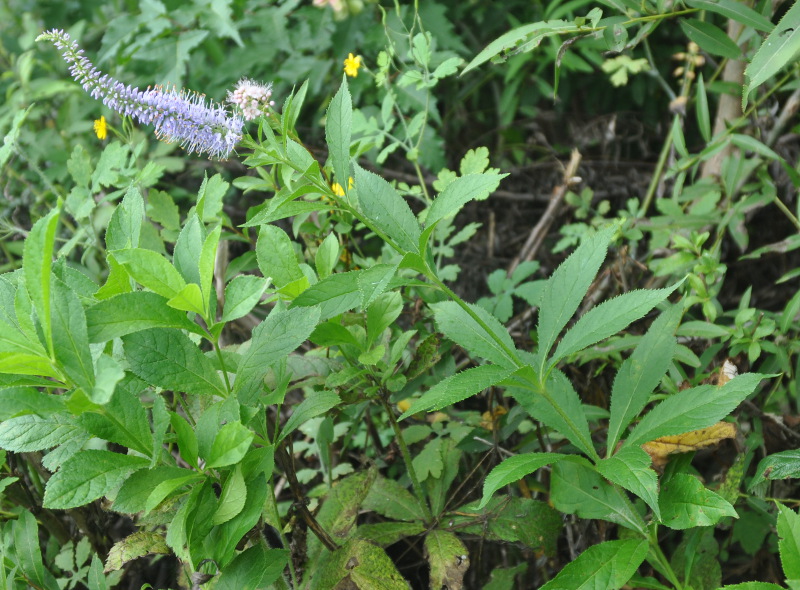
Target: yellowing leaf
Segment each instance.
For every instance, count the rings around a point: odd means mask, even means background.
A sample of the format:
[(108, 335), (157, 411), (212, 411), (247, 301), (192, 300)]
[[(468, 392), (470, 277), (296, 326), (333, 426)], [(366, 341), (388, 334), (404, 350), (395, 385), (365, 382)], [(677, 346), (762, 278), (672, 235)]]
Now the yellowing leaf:
[(663, 468), (667, 461), (667, 457), (672, 454), (689, 452), (714, 445), (727, 438), (734, 438), (737, 430), (734, 424), (727, 422), (719, 422), (715, 425), (702, 429), (696, 430), (681, 434), (661, 437), (642, 445), (643, 449), (650, 455), (656, 468)]

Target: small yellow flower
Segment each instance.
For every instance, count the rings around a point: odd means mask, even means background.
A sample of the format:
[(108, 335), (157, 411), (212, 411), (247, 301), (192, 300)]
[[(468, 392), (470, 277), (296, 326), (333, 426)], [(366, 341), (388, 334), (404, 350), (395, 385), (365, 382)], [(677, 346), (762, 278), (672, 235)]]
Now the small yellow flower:
[[(338, 183), (333, 183), (331, 186), (332, 190), (336, 196), (341, 197), (345, 196), (345, 192), (342, 186)], [(348, 190), (352, 189), (354, 185), (354, 181), (353, 177), (348, 177)]]
[(351, 77), (357, 77), (359, 68), (362, 67), (362, 61), (361, 56), (355, 56), (351, 53), (349, 53), (348, 58), (344, 60), (344, 70), (347, 75)]
[(104, 116), (101, 116), (100, 119), (95, 120), (93, 128), (99, 140), (105, 140), (107, 136), (107, 124)]

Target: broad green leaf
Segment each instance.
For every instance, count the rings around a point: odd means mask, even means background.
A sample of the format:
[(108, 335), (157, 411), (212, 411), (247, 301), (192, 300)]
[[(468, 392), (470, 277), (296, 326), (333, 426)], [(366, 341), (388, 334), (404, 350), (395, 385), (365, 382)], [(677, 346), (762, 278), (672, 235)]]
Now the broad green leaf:
[(738, 59), (741, 55), (741, 51), (734, 41), (720, 28), (707, 22), (701, 21), (697, 19), (680, 19), (679, 24), (683, 31), (690, 40), (695, 42), (702, 49), (709, 53), (730, 59)]
[(364, 271), (354, 271), (332, 274), (304, 291), (293, 300), (292, 305), (293, 309), (318, 306), (321, 320), (326, 320), (358, 306), (362, 299), (358, 283), (358, 277)]
[(223, 199), (230, 185), (220, 174), (216, 174), (210, 178), (204, 178), (198, 193), (196, 211), (200, 220), (206, 223), (213, 223), (218, 221), (223, 205)]
[(475, 68), (505, 51), (515, 49), (519, 51), (529, 51), (538, 46), (544, 37), (580, 31), (574, 24), (563, 20), (550, 20), (525, 25), (508, 31), (493, 41), (485, 48), (464, 68), (461, 75)]
[(6, 374), (29, 375), (33, 375), (43, 377), (53, 377), (59, 381), (63, 381), (63, 376), (52, 366), (50, 360), (46, 357), (27, 353), (5, 352), (0, 352), (0, 373)]
[(614, 450), (624, 430), (646, 405), (650, 395), (664, 376), (672, 361), (676, 348), (675, 332), (681, 316), (681, 306), (675, 305), (664, 312), (654, 321), (629, 358), (622, 363), (613, 383), (611, 398), (607, 448), (609, 454)]
[(310, 419), (326, 412), (341, 402), (340, 398), (335, 392), (329, 391), (311, 391), (308, 398), (295, 407), (291, 415), (282, 429), (276, 442), (280, 443), (283, 439)]
[(86, 316), (82, 305), (76, 294), (60, 280), (54, 279), (52, 286), (52, 310), (53, 346), (56, 360), (63, 371), (76, 385), (84, 390), (87, 394), (91, 394), (95, 383), (95, 376), (93, 363), (89, 345)]
[(145, 410), (138, 398), (125, 388), (121, 387), (116, 389), (109, 402), (98, 412), (84, 412), (76, 421), (87, 431), (96, 437), (128, 447), (148, 456), (153, 454), (153, 437)]
[(112, 572), (120, 569), (128, 562), (141, 557), (152, 554), (169, 554), (171, 551), (162, 535), (158, 533), (144, 530), (139, 530), (114, 544), (108, 553), (104, 572)]
[(187, 469), (169, 466), (159, 466), (152, 469), (141, 469), (130, 475), (122, 485), (117, 493), (112, 507), (114, 511), (127, 514), (133, 514), (145, 511), (148, 499), (154, 490), (161, 484), (166, 481), (184, 479), (191, 476), (200, 481), (202, 476)]
[(170, 307), (182, 311), (186, 311), (196, 313), (202, 317), (206, 317), (206, 312), (205, 301), (201, 292), (201, 288), (195, 283), (188, 283), (170, 299), (165, 303)]
[(663, 483), (659, 499), (663, 524), (673, 529), (681, 530), (701, 526), (710, 526), (715, 524), (724, 517), (729, 516), (738, 518), (736, 511), (725, 499), (705, 487), (699, 480), (692, 476), (684, 473), (675, 473), (667, 482)]
[(228, 566), (223, 569), (215, 586), (216, 590), (253, 590), (268, 587), (280, 577), (289, 560), (289, 551), (284, 549), (269, 549), (262, 543), (249, 548), (238, 555)]
[(483, 173), (479, 174), (469, 174), (457, 178), (446, 187), (434, 200), (425, 220), (427, 227), (443, 219), (457, 214), (465, 204), (473, 200), (482, 200), (487, 198), (498, 186), (500, 182), (508, 174)]
[(168, 299), (175, 297), (187, 285), (176, 268), (157, 252), (142, 248), (131, 248), (123, 250), (115, 250), (108, 253), (116, 262), (124, 266), (131, 277), (146, 288)]
[(51, 274), (53, 251), (60, 210), (54, 207), (46, 216), (41, 218), (34, 224), (24, 242), (23, 249), (23, 272), (26, 289), (41, 326), (46, 345), (52, 355), (53, 349), (51, 319)]
[(311, 565), (307, 571), (308, 584), (302, 586), (315, 590), (321, 590), (331, 588), (346, 588), (349, 583), (351, 588), (378, 590), (408, 590), (409, 584), (397, 570), (393, 562), (381, 548), (361, 538), (354, 538), (349, 540), (334, 552), (324, 552), (320, 558), (307, 562)]
[(235, 421), (226, 424), (220, 428), (214, 440), (206, 461), (206, 468), (212, 468), (223, 467), (237, 463), (242, 459), (247, 452), (254, 437), (254, 433), (239, 422)]
[(559, 590), (563, 589), (576, 590), (617, 590), (626, 584), (636, 572), (647, 555), (649, 547), (647, 539), (629, 539), (617, 541), (608, 541), (589, 547), (576, 559), (568, 564), (549, 582), (542, 586), (539, 590)]
[(565, 513), (576, 514), (582, 518), (608, 520), (645, 535), (646, 525), (625, 494), (609, 483), (585, 461), (570, 458), (569, 460), (561, 460), (553, 466), (551, 478), (551, 499), (556, 509)]
[(84, 450), (67, 460), (57, 472), (48, 480), (45, 491), (43, 506), (52, 509), (67, 509), (84, 505), (106, 495), (120, 485), (133, 471), (146, 467), (150, 461), (140, 457), (115, 453), (103, 450)]
[(144, 211), (144, 203), (139, 189), (133, 183), (128, 189), (122, 201), (115, 209), (108, 223), (105, 236), (106, 248), (109, 251), (139, 247)]
[(767, 32), (772, 30), (774, 26), (769, 19), (757, 12), (746, 4), (736, 0), (687, 0), (686, 4), (692, 7), (717, 13), (727, 18), (731, 19), (760, 31)]
[(800, 478), (800, 449), (793, 449), (776, 453), (763, 458), (758, 465), (753, 479), (748, 486), (750, 490), (763, 481), (792, 478)]
[(358, 526), (355, 537), (359, 539), (363, 539), (375, 544), (380, 547), (385, 548), (405, 538), (418, 536), (425, 532), (425, 528), (419, 520), (414, 522), (383, 522)]
[(94, 403), (100, 405), (106, 405), (111, 398), (119, 382), (123, 380), (125, 376), (125, 372), (118, 362), (112, 357), (106, 354), (102, 354), (97, 358), (96, 365), (96, 375), (94, 388), (90, 391), (86, 392), (90, 400)]
[(547, 357), (556, 339), (580, 304), (606, 256), (608, 246), (615, 231), (613, 226), (585, 238), (577, 249), (560, 265), (546, 282), (543, 290), (539, 312), (538, 328), (540, 368), (542, 374)]
[[(245, 481), (246, 493), (244, 503), (240, 511), (231, 519), (221, 525), (214, 527), (209, 535), (209, 542), (214, 547), (213, 551), (214, 559), (223, 566), (232, 560), (237, 546), (242, 539), (258, 522), (261, 517), (268, 491), (264, 473), (262, 470), (255, 476)], [(248, 461), (246, 457), (241, 465)], [(242, 472), (246, 471), (243, 465)]]
[(56, 446), (69, 439), (72, 435), (85, 432), (72, 417), (64, 413), (43, 417), (33, 414), (29, 414), (5, 420), (0, 423), (0, 448), (15, 452), (28, 452), (44, 450)]
[(168, 306), (165, 298), (155, 293), (142, 291), (125, 293), (103, 300), (86, 310), (89, 340), (94, 343), (107, 341), (122, 336), (150, 328), (173, 328), (191, 330), (197, 330), (198, 326), (188, 320), (184, 312)]
[(131, 371), (147, 383), (166, 389), (184, 393), (227, 396), (227, 392), (224, 384), (211, 362), (185, 334), (177, 330), (170, 329), (154, 328), (127, 335), (123, 339), (125, 350)]
[(326, 139), (334, 172), (335, 179), (345, 191), (348, 191), (348, 180), (350, 176), (350, 152), (352, 117), (353, 116), (352, 103), (346, 78), (343, 74), (341, 86), (331, 101), (327, 113), (325, 127)]
[(264, 277), (270, 277), (277, 288), (281, 288), (296, 280), (306, 278), (300, 268), (294, 248), (288, 235), (281, 229), (272, 225), (262, 225), (259, 229), (259, 234), (256, 247), (256, 253), (258, 265)]
[(661, 516), (658, 500), (658, 481), (656, 473), (651, 467), (651, 457), (640, 447), (634, 447), (626, 446), (615, 454), (597, 463), (596, 467), (600, 474), (610, 481), (630, 491), (645, 501), (652, 510), (656, 518), (660, 520)]
[[(65, 410), (64, 397), (45, 393), (29, 387), (14, 387), (0, 390), (0, 423), (18, 415), (35, 414), (44, 417)], [(4, 429), (0, 424), (0, 433)]]
[[(36, 519), (30, 511), (22, 510), (12, 525), (13, 537), (9, 539), (13, 544), (5, 549), (16, 553), (18, 567), (36, 588), (43, 590), (58, 590), (60, 587), (51, 573), (43, 565), (39, 539), (39, 533)], [(0, 551), (1, 556), (5, 551)]]
[(369, 268), (364, 270), (358, 275), (357, 280), (358, 286), (362, 296), (361, 303), (361, 308), (367, 308), (375, 298), (382, 294), (397, 271), (398, 264), (377, 264)]
[(469, 566), (468, 552), (465, 546), (453, 532), (441, 530), (433, 530), (426, 535), (424, 543), (425, 556), (430, 566), (430, 588), (461, 588), (463, 584), (463, 578)]
[(263, 386), (263, 379), (272, 364), (282, 359), (299, 346), (310, 336), (319, 320), (319, 308), (295, 308), (286, 311), (276, 310), (254, 329), (248, 348), (242, 355), (238, 365), (236, 379), (233, 386), (233, 392), (241, 403), (247, 405), (254, 404)]
[(678, 285), (655, 290), (638, 290), (629, 292), (610, 299), (593, 308), (579, 319), (575, 324), (563, 337), (549, 363), (554, 364), (569, 355), (584, 349), (620, 331), (633, 322), (641, 318), (672, 293)]
[(671, 567), (685, 585), (699, 590), (706, 589), (710, 590), (720, 588), (722, 581), (722, 572), (719, 554), (720, 550), (719, 543), (715, 538), (714, 531), (712, 527), (698, 527), (692, 529), (683, 535), (681, 541), (672, 552), (671, 560)]
[(418, 253), (418, 246), (421, 230), (416, 218), (402, 196), (383, 178), (356, 165), (354, 175), (360, 209), (366, 218), (368, 226), (380, 232), (394, 242), (402, 253), (409, 252)]
[(181, 458), (185, 460), (191, 467), (198, 468), (198, 455), (199, 451), (197, 438), (194, 430), (189, 424), (185, 418), (171, 411), (170, 416), (170, 422), (176, 434), (178, 446)]
[(203, 477), (199, 474), (190, 472), (186, 474), (188, 470), (184, 470), (184, 475), (169, 478), (162, 481), (149, 490), (145, 501), (143, 510), (145, 515), (156, 509), (165, 499), (184, 486), (188, 484), (204, 484)]
[(220, 321), (227, 322), (240, 318), (248, 314), (258, 303), (269, 285), (269, 282), (263, 278), (251, 275), (240, 275), (235, 277), (226, 285), (225, 294), (224, 312)]
[(157, 223), (167, 230), (176, 231), (180, 229), (180, 211), (169, 193), (164, 191), (151, 189), (148, 192), (146, 211), (148, 218)]
[(411, 407), (400, 416), (398, 420), (403, 420), (414, 414), (424, 411), (434, 411), (456, 403), (474, 395), (502, 381), (512, 374), (514, 370), (494, 365), (480, 365), (466, 370), (451, 376), (439, 382), (412, 403)]
[(331, 232), (325, 238), (319, 246), (315, 255), (315, 267), (321, 280), (331, 275), (332, 272), (339, 260), (340, 254), (340, 247), (339, 242), (335, 233)]
[(190, 212), (184, 225), (180, 232), (173, 251), (172, 261), (175, 268), (185, 282), (201, 284), (198, 262), (198, 258), (206, 238), (206, 231), (196, 212)]
[(552, 369), (544, 386), (534, 383), (537, 377), (530, 375), (526, 389), (513, 388), (508, 393), (516, 398), (528, 414), (569, 439), (578, 448), (589, 457), (597, 457), (591, 437), (588, 424), (580, 398), (571, 383), (559, 369)]
[(375, 342), (379, 340), (385, 329), (389, 327), (399, 316), (403, 308), (402, 296), (398, 291), (393, 291), (384, 294), (376, 298), (374, 302), (367, 308), (367, 345), (372, 346)]
[(748, 65), (745, 71), (746, 82), (743, 91), (743, 109), (747, 106), (749, 96), (752, 91), (778, 72), (785, 66), (794, 61), (800, 49), (800, 3), (794, 3), (787, 11), (762, 44)]
[(506, 328), (493, 316), (487, 311), (475, 305), (467, 304), (480, 320), (480, 322), (475, 319), (455, 302), (447, 301), (431, 305), (438, 329), (449, 338), (475, 356), (485, 359), (506, 368), (517, 368), (520, 362), (517, 357), (513, 341)]
[(400, 521), (424, 521), (424, 515), (416, 497), (397, 481), (379, 475), (375, 480), (363, 504), (363, 509), (373, 511), (389, 519)]
[(242, 511), (247, 497), (247, 490), (242, 472), (241, 465), (237, 465), (230, 473), (222, 489), (219, 500), (219, 504), (213, 518), (213, 524), (218, 525), (229, 521)]
[(720, 387), (713, 385), (704, 385), (681, 391), (664, 400), (652, 410), (639, 422), (625, 441), (625, 446), (640, 445), (663, 436), (675, 435), (708, 427), (719, 421), (730, 413), (749, 395), (754, 391), (764, 376), (759, 374), (747, 373), (738, 376)]
[(800, 579), (800, 516), (794, 511), (779, 503), (778, 504), (779, 513), (777, 519), (777, 530), (779, 537), (779, 549), (783, 570), (787, 579)]
[(483, 509), (490, 501), (494, 492), (503, 487), (519, 480), (546, 465), (550, 465), (562, 459), (564, 455), (553, 453), (526, 453), (509, 457), (493, 468), (484, 481), (483, 496), (477, 509)]

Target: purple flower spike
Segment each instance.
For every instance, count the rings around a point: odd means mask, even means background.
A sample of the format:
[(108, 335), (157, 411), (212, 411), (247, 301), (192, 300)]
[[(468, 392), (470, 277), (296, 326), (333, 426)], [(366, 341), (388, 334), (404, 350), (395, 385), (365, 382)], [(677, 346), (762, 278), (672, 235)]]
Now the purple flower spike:
[(168, 90), (158, 86), (144, 90), (126, 85), (100, 72), (83, 54), (83, 50), (63, 31), (54, 29), (39, 36), (36, 40), (49, 40), (62, 52), (63, 58), (70, 66), (70, 74), (94, 99), (101, 99), (106, 106), (124, 116), (130, 116), (142, 123), (154, 125), (158, 139), (168, 142), (177, 142), (189, 152), (208, 153), (211, 158), (226, 159), (242, 137), (243, 119), (237, 115), (230, 115), (225, 107), (211, 101), (207, 104), (204, 95), (174, 88)]

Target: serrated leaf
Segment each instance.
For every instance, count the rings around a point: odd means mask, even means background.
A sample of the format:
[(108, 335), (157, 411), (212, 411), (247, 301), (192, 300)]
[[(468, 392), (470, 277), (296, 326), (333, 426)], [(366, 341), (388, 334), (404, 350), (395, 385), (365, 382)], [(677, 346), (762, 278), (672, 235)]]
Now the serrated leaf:
[(140, 191), (135, 185), (131, 184), (121, 202), (115, 209), (108, 223), (105, 238), (107, 251), (135, 248), (139, 246), (144, 210), (144, 203)]
[(338, 315), (354, 308), (360, 304), (362, 296), (358, 283), (358, 277), (364, 271), (354, 271), (332, 274), (304, 291), (296, 297), (292, 303), (292, 308), (318, 306), (321, 321)]
[(800, 579), (800, 516), (794, 511), (779, 503), (778, 506), (779, 512), (777, 520), (777, 530), (779, 537), (779, 550), (783, 569), (787, 579)]
[(641, 447), (652, 459), (654, 465), (659, 468), (663, 468), (670, 454), (692, 452), (710, 446), (716, 445), (721, 441), (728, 438), (736, 438), (736, 428), (733, 423), (721, 421), (709, 427), (683, 433), (678, 435), (664, 436), (644, 443)]
[(432, 588), (446, 588), (455, 590), (463, 588), (463, 578), (469, 566), (468, 552), (465, 545), (451, 532), (440, 530), (433, 530), (426, 535), (424, 544), (425, 556), (430, 565), (430, 584)]
[(227, 396), (227, 391), (224, 384), (211, 362), (187, 336), (178, 330), (154, 328), (127, 335), (123, 339), (126, 354), (132, 372), (149, 384), (173, 391), (195, 394)]
[(206, 461), (206, 468), (212, 468), (223, 467), (237, 463), (245, 456), (255, 435), (252, 431), (237, 421), (226, 423), (220, 428), (215, 437)]
[(131, 277), (143, 286), (168, 299), (175, 297), (187, 284), (176, 268), (157, 252), (141, 248), (131, 248), (123, 250), (115, 250), (108, 253), (116, 262), (124, 267)]
[(198, 327), (187, 319), (185, 312), (169, 307), (165, 298), (155, 293), (142, 291), (123, 293), (99, 302), (86, 310), (89, 340), (93, 343), (103, 342), (138, 331), (156, 327), (194, 330)]
[(272, 225), (262, 225), (259, 229), (259, 235), (256, 247), (256, 253), (258, 265), (264, 277), (271, 277), (276, 287), (280, 288), (294, 281), (305, 277), (299, 266), (293, 245), (288, 235), (281, 229)]
[(387, 518), (402, 521), (424, 521), (424, 515), (420, 506), (419, 502), (411, 492), (396, 481), (379, 475), (375, 480), (363, 504), (364, 510), (371, 510)]
[(220, 174), (216, 174), (210, 178), (204, 178), (198, 193), (196, 211), (200, 220), (206, 223), (212, 223), (217, 221), (222, 210), (223, 202), (223, 198), (227, 191), (230, 185)]
[(483, 497), (477, 509), (483, 509), (490, 501), (494, 492), (503, 487), (519, 480), (544, 466), (555, 463), (565, 456), (554, 453), (526, 453), (507, 458), (493, 469), (485, 478), (483, 489)]
[(58, 208), (54, 208), (45, 216), (41, 218), (34, 224), (24, 242), (23, 249), (22, 263), (23, 273), (26, 289), (41, 326), (45, 342), (49, 351), (53, 350), (51, 319), (51, 274), (53, 250), (60, 212)]
[(757, 466), (755, 474), (749, 485), (750, 491), (758, 484), (768, 479), (772, 480), (792, 478), (800, 478), (800, 449), (793, 449), (772, 454), (762, 459)]
[(326, 412), (337, 405), (341, 401), (339, 397), (335, 392), (329, 391), (311, 391), (309, 397), (295, 407), (291, 415), (282, 429), (278, 437), (278, 443), (310, 419)]
[(736, 0), (687, 0), (686, 4), (691, 7), (709, 11), (719, 14), (725, 17), (764, 32), (770, 31), (774, 26), (769, 19), (757, 12), (749, 6)]
[(152, 469), (140, 469), (128, 477), (117, 492), (112, 508), (114, 511), (127, 514), (132, 514), (145, 511), (148, 499), (156, 488), (165, 481), (183, 479), (192, 476), (199, 481), (203, 477), (187, 469), (169, 466), (159, 466)]
[(157, 533), (148, 531), (140, 530), (115, 543), (109, 551), (106, 561), (105, 567), (103, 571), (107, 573), (121, 569), (128, 562), (143, 556), (153, 554), (168, 554), (172, 552), (167, 545), (163, 536)]
[[(19, 570), (30, 580), (30, 585), (43, 590), (58, 590), (60, 587), (51, 573), (44, 568), (39, 541), (39, 533), (36, 519), (32, 512), (27, 510), (22, 510), (16, 520), (11, 523), (11, 534), (7, 538), (10, 542), (10, 546), (6, 545), (5, 550), (9, 550), (16, 554)], [(6, 560), (10, 557), (6, 552)]]
[(8, 419), (0, 422), (0, 448), (15, 452), (28, 452), (44, 450), (58, 445), (67, 440), (73, 435), (85, 432), (70, 415), (64, 413), (43, 417), (31, 414)]
[(57, 279), (52, 284), (53, 303), (52, 310), (53, 346), (56, 360), (68, 377), (88, 394), (92, 392), (95, 382), (94, 368), (88, 340), (86, 316), (78, 296), (61, 281)]
[(470, 309), (480, 318), (483, 326), (455, 302), (449, 301), (431, 305), (438, 329), (448, 337), (475, 356), (486, 359), (502, 367), (509, 368), (516, 368), (520, 365), (516, 356), (514, 343), (505, 327), (487, 311), (475, 305), (467, 304)]
[(278, 579), (286, 566), (289, 558), (289, 551), (282, 549), (268, 549), (262, 544), (258, 544), (241, 553), (222, 571), (220, 577), (215, 586), (216, 590), (252, 590), (267, 587)]
[(105, 495), (116, 488), (134, 471), (148, 466), (150, 460), (135, 456), (125, 455), (103, 450), (84, 450), (67, 460), (55, 474), (48, 480), (45, 491), (43, 507), (55, 509), (67, 509), (84, 505)]
[(482, 200), (487, 198), (498, 186), (500, 182), (508, 174), (483, 173), (479, 174), (467, 174), (456, 179), (447, 186), (434, 200), (425, 220), (427, 227), (441, 220), (457, 214), (465, 204), (473, 200)]
[(663, 524), (671, 528), (679, 530), (701, 526), (710, 526), (715, 524), (724, 517), (729, 516), (738, 518), (736, 511), (730, 504), (720, 496), (708, 489), (693, 476), (682, 473), (676, 473), (667, 482), (663, 483), (659, 501)]
[(339, 89), (331, 101), (327, 112), (325, 128), (325, 134), (336, 181), (347, 191), (349, 183), (350, 171), (350, 150), (352, 118), (353, 114), (351, 98), (346, 78), (344, 75)]
[(419, 253), (418, 245), (421, 231), (416, 218), (402, 196), (383, 178), (356, 165), (354, 173), (360, 208), (367, 220), (369, 225), (382, 233), (391, 240), (404, 252)]
[(651, 458), (643, 449), (636, 447), (625, 447), (615, 454), (597, 463), (597, 471), (610, 481), (630, 491), (645, 501), (652, 510), (656, 518), (660, 520), (661, 516), (658, 501), (658, 480), (655, 471), (650, 468)]
[(246, 501), (247, 495), (247, 490), (242, 472), (241, 465), (237, 465), (235, 469), (230, 473), (222, 489), (219, 500), (219, 504), (213, 518), (213, 524), (218, 525), (229, 521), (242, 511)]
[(228, 322), (240, 318), (248, 314), (258, 303), (269, 285), (268, 281), (261, 277), (249, 275), (240, 275), (233, 278), (225, 287), (225, 295), (224, 312), (219, 321)]
[(584, 349), (620, 331), (636, 320), (642, 317), (672, 293), (677, 288), (678, 284), (666, 288), (655, 290), (638, 290), (629, 292), (610, 299), (593, 308), (579, 319), (571, 329), (565, 334), (549, 362), (552, 365), (569, 355)]
[(549, 582), (541, 587), (540, 590), (583, 589), (602, 588), (608, 590), (617, 590), (627, 583), (647, 556), (649, 546), (646, 539), (631, 539), (619, 541), (608, 541), (588, 548), (576, 559), (568, 564)]
[(153, 452), (153, 437), (144, 407), (136, 397), (124, 388), (120, 387), (114, 393), (109, 401), (100, 412), (89, 411), (82, 414), (77, 420), (79, 424), (91, 434), (106, 441), (113, 442), (135, 450), (149, 457)]

